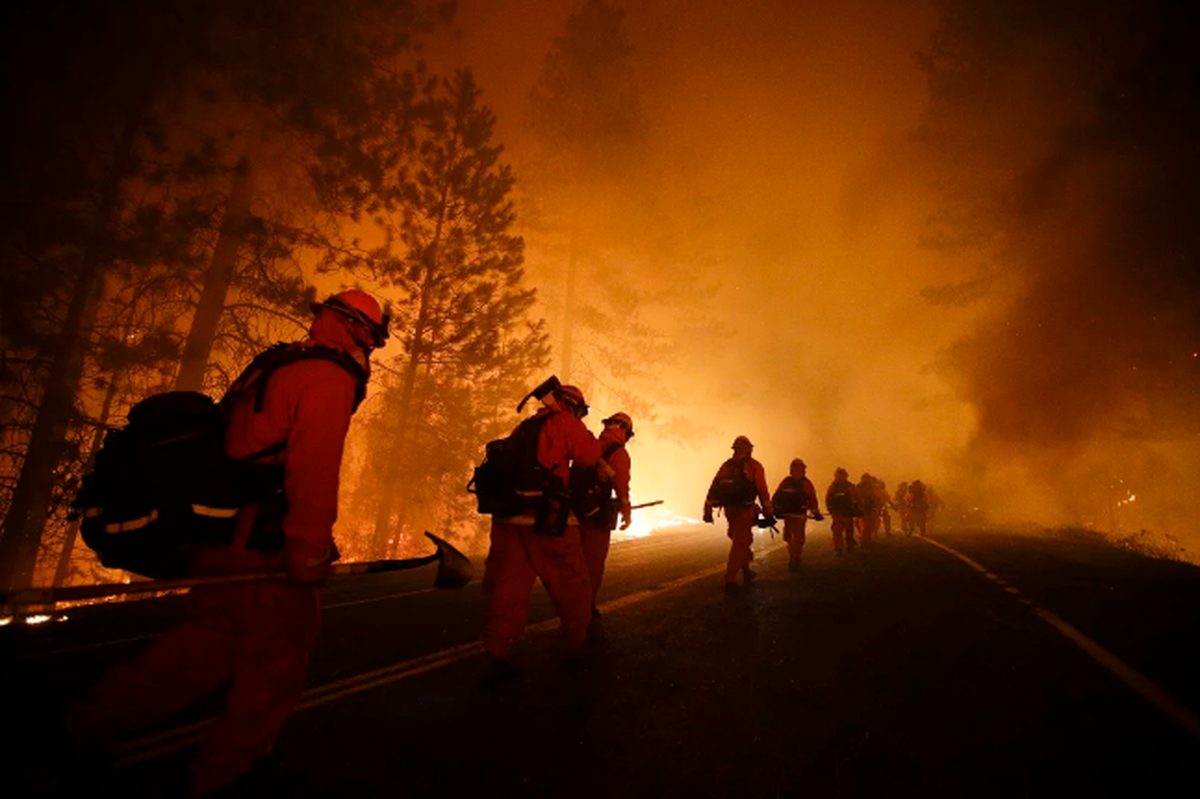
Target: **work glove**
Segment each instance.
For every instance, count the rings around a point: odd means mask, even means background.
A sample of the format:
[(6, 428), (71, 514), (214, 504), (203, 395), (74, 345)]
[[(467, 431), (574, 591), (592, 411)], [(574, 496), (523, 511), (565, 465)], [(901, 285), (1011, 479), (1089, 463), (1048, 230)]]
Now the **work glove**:
[(627, 502), (621, 506), (620, 515), (621, 518), (620, 529), (625, 530), (629, 528), (632, 520), (631, 507)]
[(320, 585), (327, 579), (331, 565), (339, 556), (336, 546), (331, 543), (324, 547), (296, 537), (288, 537), (285, 542), (284, 552), (287, 572), (289, 579), (294, 582), (306, 585)]
[(775, 526), (777, 522), (776, 518), (771, 514), (763, 514), (757, 525), (761, 528), (770, 528)]
[(703, 521), (709, 524), (713, 524), (714, 522), (713, 512), (711, 507), (706, 506), (704, 510), (703, 517)]

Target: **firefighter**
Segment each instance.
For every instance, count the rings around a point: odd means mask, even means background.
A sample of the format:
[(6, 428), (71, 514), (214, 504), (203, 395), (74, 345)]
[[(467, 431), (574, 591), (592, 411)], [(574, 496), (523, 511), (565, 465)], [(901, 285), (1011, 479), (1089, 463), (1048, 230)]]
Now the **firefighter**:
[(871, 547), (875, 542), (875, 538), (879, 528), (881, 508), (878, 503), (878, 495), (875, 478), (864, 471), (857, 486), (861, 515), (855, 519), (855, 525), (859, 533), (859, 539), (864, 547)]
[(892, 504), (891, 496), (887, 489), (885, 480), (876, 478), (877, 503), (880, 508), (881, 529), (887, 537), (892, 537), (891, 526), (891, 516), (890, 511)]
[(818, 499), (813, 484), (806, 476), (806, 464), (801, 458), (794, 458), (790, 465), (789, 475), (782, 480), (772, 497), (773, 510), (784, 519), (784, 529), (783, 536), (787, 544), (789, 558), (788, 569), (792, 572), (799, 571), (803, 549), (806, 538), (806, 526), (809, 511), (814, 513), (814, 519), (820, 519)]
[(901, 531), (904, 535), (911, 536), (912, 532), (912, 527), (911, 516), (907, 502), (908, 487), (909, 485), (907, 481), (903, 481), (899, 483), (893, 496), (893, 505), (897, 510), (900, 520)]
[(739, 570), (747, 586), (757, 575), (750, 567), (752, 560), (753, 529), (758, 518), (759, 506), (755, 502), (761, 503), (764, 526), (773, 526), (775, 521), (764, 469), (761, 463), (751, 457), (753, 445), (745, 435), (739, 435), (732, 444), (733, 456), (722, 464), (713, 479), (704, 503), (703, 520), (707, 523), (714, 523), (713, 507), (723, 507), (727, 522), (727, 536), (732, 540), (725, 577), (725, 588), (730, 591), (738, 589), (736, 580)]
[(909, 484), (905, 500), (909, 511), (911, 530), (922, 536), (926, 534), (929, 504), (926, 488), (921, 480), (914, 480)]
[(925, 491), (928, 507), (926, 518), (926, 525), (928, 529), (932, 530), (934, 526), (934, 521), (938, 517), (943, 506), (943, 501), (931, 485), (927, 483), (925, 485)]
[(834, 549), (837, 556), (842, 557), (845, 551), (854, 549), (857, 545), (854, 536), (854, 519), (861, 511), (857, 488), (850, 480), (846, 469), (839, 467), (835, 470), (834, 479), (826, 491), (825, 502), (828, 513), (832, 516), (831, 527)]
[(606, 559), (610, 546), (612, 530), (616, 528), (619, 516), (620, 530), (627, 530), (631, 523), (631, 503), (630, 499), (631, 459), (625, 446), (634, 435), (632, 418), (624, 412), (618, 412), (602, 421), (604, 427), (599, 437), (603, 455), (594, 468), (598, 491), (594, 512), (579, 518), (581, 541), (593, 595), (592, 618), (599, 619), (600, 615), (595, 599), (603, 577)]
[(110, 752), (120, 737), (177, 711), (217, 687), (230, 683), (223, 715), (210, 730), (190, 766), (190, 793), (201, 796), (235, 782), (272, 751), (273, 741), (299, 699), (319, 625), (319, 587), (337, 555), (331, 532), (337, 515), (339, 470), (350, 419), (369, 377), (369, 354), (388, 338), (387, 319), (374, 298), (361, 290), (348, 290), (313, 306), (315, 317), (302, 347), (320, 346), (348, 355), (361, 371), (353, 374), (348, 367), (324, 358), (305, 358), (280, 367), (266, 381), (259, 408), (255, 390), (229, 394), (225, 448), (229, 456), (244, 457), (283, 443), (282, 451), (268, 457), (281, 465), (287, 508), (283, 513), (281, 549), (254, 543), (256, 518), (265, 506), (247, 505), (238, 512), (235, 539), (229, 547), (199, 550), (195, 555), (195, 574), (286, 571), (288, 579), (197, 587), (189, 595), (189, 614), (183, 623), (160, 636), (133, 666), (114, 666), (84, 701), (68, 711), (65, 723), (68, 738), (81, 752)]
[(482, 643), (490, 655), (493, 678), (502, 679), (515, 674), (508, 658), (513, 644), (524, 632), (534, 583), (539, 577), (556, 607), (560, 619), (566, 657), (572, 661), (582, 655), (593, 606), (593, 594), (581, 544), (578, 520), (569, 510), (567, 501), (572, 464), (580, 469), (596, 465), (602, 456), (601, 444), (582, 422), (589, 410), (582, 391), (570, 384), (556, 387), (536, 415), (549, 417), (541, 424), (537, 445), (537, 461), (550, 473), (551, 486), (540, 500), (532, 500), (523, 512), (513, 516), (493, 516), (483, 586), (488, 609)]

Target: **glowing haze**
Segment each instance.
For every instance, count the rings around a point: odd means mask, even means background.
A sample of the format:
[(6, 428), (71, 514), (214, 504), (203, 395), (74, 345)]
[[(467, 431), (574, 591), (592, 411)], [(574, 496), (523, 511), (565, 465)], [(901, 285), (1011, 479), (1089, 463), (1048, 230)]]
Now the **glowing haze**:
[[(916, 53), (937, 53), (934, 36), (955, 4), (866, 0), (833, 4), (787, 0), (644, 0), (624, 4), (635, 78), (647, 124), (645, 179), (676, 230), (701, 229), (716, 292), (701, 310), (723, 326), (722, 345), (683, 355), (662, 377), (683, 400), (638, 422), (633, 454), (635, 502), (663, 498), (674, 512), (697, 516), (707, 483), (737, 434), (749, 435), (774, 487), (795, 455), (802, 457), (821, 492), (838, 466), (897, 482), (920, 476), (962, 509), (980, 505), (994, 518), (1131, 528), (1154, 525), (1180, 533), (1181, 509), (1128, 517), (1124, 484), (1183, 479), (1196, 464), (1195, 430), (1145, 442), (1113, 430), (1114, 418), (1153, 412), (1139, 403), (1143, 392), (1113, 388), (1110, 370), (1135, 368), (1139, 352), (1196, 350), (1195, 317), (1163, 307), (1161, 327), (1141, 327), (1160, 310), (1162, 281), (1142, 292), (1113, 265), (1124, 257), (1107, 225), (1138, 182), (1156, 180), (1151, 163), (1093, 156), (1047, 171), (1070, 125), (1090, 115), (1113, 75), (1136, 60), (1157, 29), (1119, 39), (1120, 27), (1146, 22), (1136, 11), (1114, 16), (1098, 32), (1082, 13), (1026, 25), (1039, 33), (1001, 43), (989, 72), (996, 94), (972, 101), (977, 145), (930, 146), (930, 136), (946, 132)], [(435, 71), (470, 65), (498, 118), (497, 137), (518, 169), (526, 152), (528, 98), (549, 49), (581, 2), (561, 0), (461, 0), (454, 35), (438, 38), (424, 52)], [(929, 246), (932, 220), (946, 215), (946, 184), (972, 174), (1009, 217), (994, 225), (991, 247)], [(526, 230), (531, 281), (550, 289), (561, 266), (543, 256), (534, 229)], [(668, 415), (687, 417), (702, 431), (683, 440), (655, 425)], [(1110, 65), (1096, 69), (1107, 35), (1127, 43)], [(616, 410), (597, 389), (591, 423)], [(1128, 338), (1131, 318), (1140, 320), (1137, 345), (1112, 345)], [(645, 231), (645, 261), (654, 264), (653, 231)], [(611, 279), (638, 283), (640, 272), (632, 267)], [(1057, 234), (1028, 244), (1048, 224)], [(1037, 4), (1011, 3), (1027, 15)], [(1034, 204), (1012, 208), (1015, 194)], [(1080, 300), (1080, 285), (1096, 288)], [(1014, 324), (1026, 337), (1014, 343)]]

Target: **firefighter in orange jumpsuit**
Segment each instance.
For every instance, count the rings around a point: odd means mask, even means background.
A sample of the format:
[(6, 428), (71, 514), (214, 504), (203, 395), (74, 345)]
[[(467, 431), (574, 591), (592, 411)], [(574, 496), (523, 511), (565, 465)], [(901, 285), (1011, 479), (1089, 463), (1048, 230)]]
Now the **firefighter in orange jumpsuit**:
[(862, 515), (856, 519), (856, 526), (858, 530), (860, 542), (866, 547), (873, 546), (879, 528), (881, 511), (875, 478), (868, 473), (864, 472), (857, 485), (857, 489)]
[(369, 374), (368, 354), (387, 339), (387, 320), (376, 301), (365, 292), (350, 289), (314, 306), (315, 318), (303, 346), (320, 345), (347, 354), (362, 368), (357, 376), (331, 360), (309, 358), (279, 367), (268, 379), (259, 409), (253, 389), (236, 396), (227, 410), (226, 453), (241, 458), (284, 442), (285, 447), (271, 458), (281, 465), (288, 508), (282, 520), (283, 547), (275, 551), (256, 550), (250, 545), (258, 505), (244, 506), (237, 515), (235, 541), (226, 548), (200, 550), (195, 557), (197, 575), (286, 570), (289, 579), (197, 587), (191, 591), (188, 619), (159, 637), (133, 666), (115, 666), (83, 702), (68, 711), (65, 724), (70, 741), (82, 751), (110, 751), (121, 736), (174, 713), (230, 680), (223, 716), (213, 726), (191, 764), (191, 795), (206, 794), (234, 782), (272, 750), (273, 742), (300, 696), (319, 625), (319, 588), (337, 554), (331, 531), (337, 516), (339, 470), (350, 420)]
[(806, 476), (806, 464), (802, 459), (796, 457), (790, 464), (789, 475), (782, 480), (772, 497), (773, 510), (784, 519), (784, 538), (787, 543), (789, 558), (788, 570), (794, 572), (800, 569), (802, 553), (806, 540), (806, 525), (809, 512), (815, 513), (814, 519), (820, 519), (818, 498), (813, 484)]
[(921, 480), (914, 480), (909, 484), (906, 496), (906, 504), (909, 510), (911, 528), (922, 536), (926, 534), (929, 504), (926, 489)]
[(604, 573), (606, 559), (610, 546), (612, 531), (616, 526), (619, 515), (621, 531), (629, 528), (631, 521), (630, 483), (631, 479), (631, 459), (625, 445), (634, 435), (632, 418), (621, 411), (602, 421), (604, 428), (599, 437), (603, 456), (595, 467), (603, 495), (599, 508), (594, 515), (580, 519), (581, 542), (593, 595), (592, 618), (597, 619), (600, 615), (595, 601)]
[(862, 511), (857, 488), (850, 482), (848, 472), (839, 466), (835, 471), (834, 480), (827, 489), (825, 500), (827, 510), (832, 517), (831, 526), (834, 550), (838, 557), (842, 557), (845, 550), (852, 550), (857, 546), (854, 536), (854, 517)]
[[(529, 605), (535, 581), (540, 578), (558, 611), (567, 657), (573, 659), (582, 654), (592, 613), (593, 593), (581, 544), (579, 523), (571, 512), (560, 532), (544, 532), (538, 527), (539, 509), (534, 501), (518, 516), (493, 517), (483, 585), (488, 610), (482, 644), (492, 657), (493, 674), (499, 677), (511, 672), (508, 658), (513, 643), (522, 635), (527, 622)], [(536, 459), (557, 478), (562, 502), (551, 506), (552, 515), (569, 514), (567, 495), (572, 465), (582, 468), (596, 465), (602, 454), (601, 444), (581, 420), (589, 411), (583, 394), (576, 386), (564, 385), (555, 389), (537, 415), (548, 417), (539, 431)]]
[(887, 489), (885, 481), (876, 478), (877, 502), (880, 508), (881, 529), (888, 538), (892, 535), (891, 528), (891, 518), (890, 509), (892, 505), (891, 496)]
[(751, 457), (753, 446), (747, 436), (738, 436), (732, 444), (733, 456), (721, 465), (710, 486), (704, 506), (703, 518), (706, 523), (713, 523), (713, 507), (723, 507), (727, 522), (727, 536), (732, 540), (725, 577), (726, 590), (737, 589), (736, 577), (741, 570), (744, 583), (749, 584), (757, 575), (750, 567), (753, 557), (752, 549), (753, 533), (759, 510), (756, 500), (760, 503), (767, 525), (774, 525), (773, 508), (764, 469), (761, 463)]
[(938, 516), (943, 506), (943, 502), (932, 486), (926, 482), (925, 487), (925, 491), (928, 508), (926, 517), (927, 529), (933, 529), (935, 520)]
[(912, 535), (912, 524), (910, 511), (907, 502), (908, 486), (908, 482), (903, 481), (899, 483), (893, 496), (893, 506), (897, 509), (900, 520), (900, 524), (901, 530), (904, 535)]

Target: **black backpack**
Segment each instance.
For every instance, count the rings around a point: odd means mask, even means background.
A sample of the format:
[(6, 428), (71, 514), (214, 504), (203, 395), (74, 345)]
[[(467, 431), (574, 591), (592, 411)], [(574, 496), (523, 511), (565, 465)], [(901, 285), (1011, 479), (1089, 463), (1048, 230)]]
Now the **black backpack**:
[(713, 507), (726, 507), (747, 506), (753, 503), (757, 494), (757, 488), (746, 472), (748, 462), (731, 458), (725, 462), (719, 470), (709, 490), (707, 500)]
[(285, 441), (240, 459), (224, 454), (225, 409), (246, 392), (255, 391), (255, 411), (261, 411), (267, 380), (275, 370), (294, 361), (317, 358), (335, 361), (352, 373), (358, 383), (355, 408), (365, 392), (366, 371), (350, 357), (331, 348), (282, 344), (271, 347), (258, 356), (231, 387), (220, 406), (205, 394), (184, 391), (155, 394), (141, 401), (130, 410), (126, 427), (109, 430), (72, 504), (72, 513), (81, 518), (79, 534), (106, 567), (123, 569), (156, 579), (183, 577), (190, 573), (192, 549), (196, 546), (222, 547), (233, 542), (239, 508), (251, 502), (262, 503), (248, 547), (268, 551), (283, 547), (282, 518), (287, 513), (282, 466), (258, 460), (285, 450)]
[(808, 496), (802, 481), (796, 480), (789, 476), (781, 482), (772, 498), (773, 509), (776, 516), (791, 515), (805, 515), (808, 509)]
[[(587, 521), (590, 525), (604, 529), (615, 529), (617, 510), (613, 496), (613, 487), (610, 480), (601, 480), (600, 463), (588, 467), (572, 468), (569, 485), (572, 511), (580, 522)], [(605, 462), (616, 451), (624, 446), (622, 442), (610, 441), (603, 448), (602, 457)]]
[(840, 515), (861, 516), (862, 512), (861, 508), (854, 498), (852, 490), (852, 485), (849, 481), (837, 480), (832, 484), (826, 503), (828, 510), (832, 513)]
[(478, 513), (503, 517), (520, 515), (537, 506), (552, 485), (552, 472), (539, 462), (537, 456), (538, 441), (543, 425), (551, 414), (541, 414), (523, 420), (510, 435), (487, 443), (483, 462), (474, 468), (473, 476), (467, 485), (467, 491), (476, 495)]

